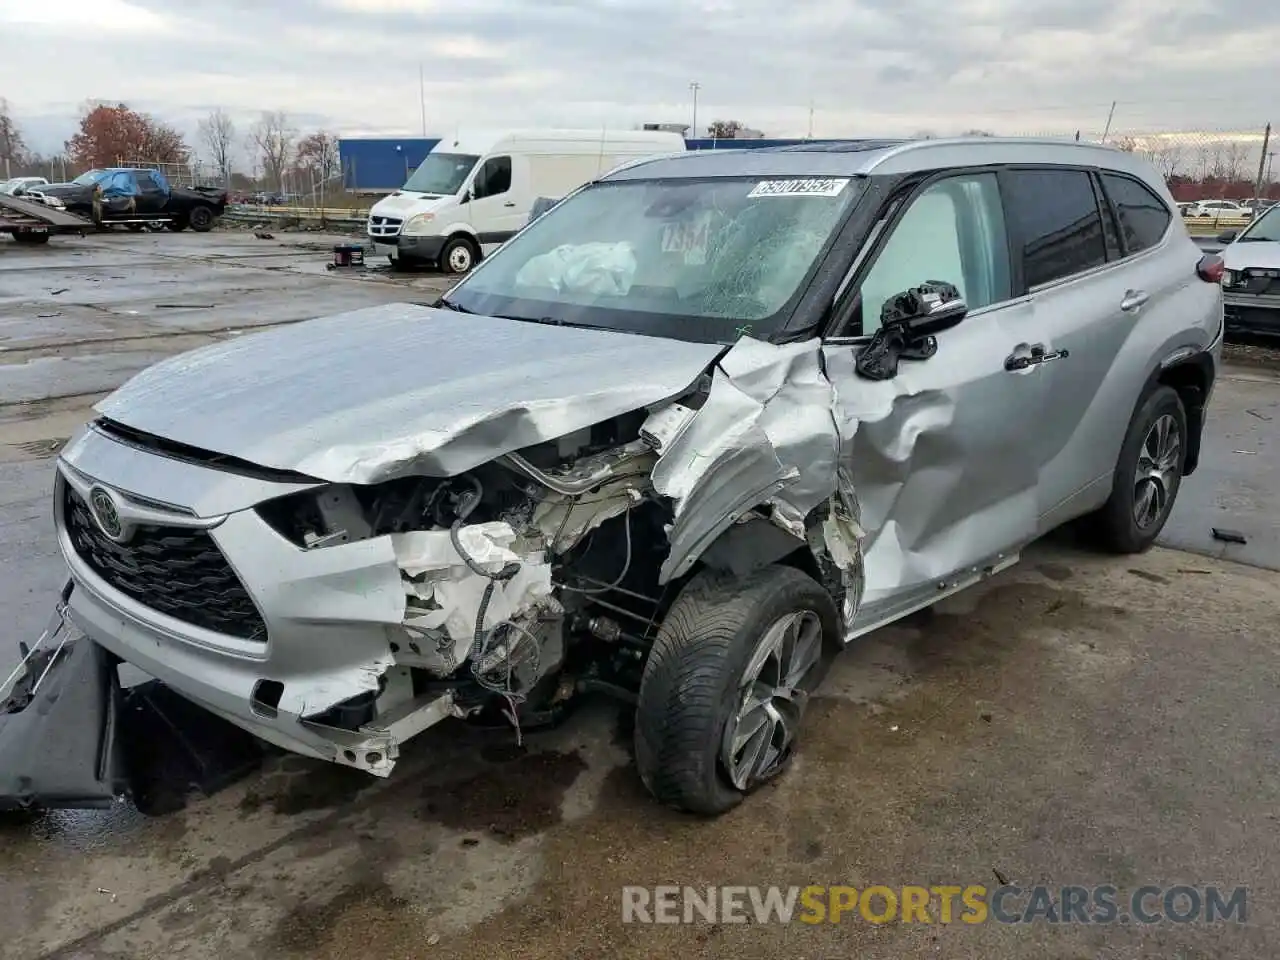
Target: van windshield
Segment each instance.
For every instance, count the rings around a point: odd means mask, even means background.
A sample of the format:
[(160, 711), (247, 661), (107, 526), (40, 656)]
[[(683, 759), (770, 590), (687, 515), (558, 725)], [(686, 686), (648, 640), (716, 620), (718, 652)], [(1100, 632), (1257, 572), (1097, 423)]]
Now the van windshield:
[(709, 342), (731, 342), (745, 333), (762, 338), (782, 328), (821, 258), (863, 188), (864, 181), (852, 178), (733, 179), (705, 180), (617, 181), (594, 185), (554, 206), (495, 253), (447, 296), (448, 305), (471, 312), (535, 321), (556, 322)]
[(406, 182), (402, 190), (444, 196), (456, 195), (461, 188), (466, 178), (480, 158), (475, 155), (441, 153), (431, 152)]

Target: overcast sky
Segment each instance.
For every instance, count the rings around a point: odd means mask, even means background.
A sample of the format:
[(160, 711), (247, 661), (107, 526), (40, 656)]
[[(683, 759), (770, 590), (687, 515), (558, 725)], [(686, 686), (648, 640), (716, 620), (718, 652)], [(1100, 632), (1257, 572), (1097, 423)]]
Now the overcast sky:
[(221, 105), (246, 128), (257, 110), (285, 109), (300, 129), (324, 127), (346, 134), (420, 134), (419, 63), (424, 70), (427, 132), (446, 133), (463, 126), (631, 126), (645, 120), (690, 122), (690, 80), (700, 82), (698, 123), (734, 117), (777, 136), (805, 135), (813, 105), (813, 132), (819, 136), (952, 133), (975, 127), (1013, 134), (1102, 130), (1112, 100), (1116, 100), (1116, 130), (1259, 129), (1280, 108), (1280, 20), (1267, 0), (1015, 0), (641, 0), (0, 0), (0, 86), (34, 150), (53, 151), (72, 133), (80, 105), (87, 99), (123, 101), (192, 132), (198, 117)]

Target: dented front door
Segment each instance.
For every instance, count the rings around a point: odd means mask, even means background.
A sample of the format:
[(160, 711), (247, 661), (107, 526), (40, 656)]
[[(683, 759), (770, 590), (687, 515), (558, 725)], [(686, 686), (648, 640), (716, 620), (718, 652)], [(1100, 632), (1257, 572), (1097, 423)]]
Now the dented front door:
[(937, 353), (925, 360), (901, 360), (896, 377), (881, 381), (865, 380), (854, 371), (859, 346), (828, 344), (824, 349), (826, 370), (838, 394), (843, 466), (855, 488), (864, 530), (865, 592), (853, 630), (867, 629), (935, 600), (939, 595), (1010, 561), (1036, 533), (1038, 473), (1036, 432), (1045, 408), (1045, 383), (1040, 366), (1010, 369), (1007, 360), (1034, 339), (1030, 300), (1014, 298), (999, 192), (993, 174), (974, 174), (938, 181), (913, 199), (860, 284), (864, 335), (878, 328), (879, 306), (891, 295), (930, 280), (956, 284), (969, 305), (969, 314), (956, 326), (937, 335)]

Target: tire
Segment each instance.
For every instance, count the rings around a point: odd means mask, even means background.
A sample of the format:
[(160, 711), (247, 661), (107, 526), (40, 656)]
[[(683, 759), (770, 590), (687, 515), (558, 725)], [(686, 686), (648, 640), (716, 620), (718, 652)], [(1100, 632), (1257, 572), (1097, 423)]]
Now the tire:
[(469, 239), (464, 237), (456, 237), (451, 239), (446, 243), (441, 251), (439, 261), (440, 268), (445, 274), (458, 275), (469, 273), (479, 259), (479, 251), (475, 244)]
[(187, 229), (188, 223), (185, 218), (179, 218), (169, 222), (166, 226), (167, 229), (173, 232), (181, 232)]
[(210, 207), (203, 205), (197, 205), (191, 209), (187, 219), (192, 230), (196, 232), (209, 232), (212, 228), (215, 218), (214, 212)]
[[(714, 816), (733, 808), (747, 794), (783, 772), (791, 759), (806, 703), (824, 677), (837, 643), (839, 619), (833, 599), (815, 580), (793, 568), (772, 565), (741, 579), (709, 570), (698, 574), (686, 585), (665, 618), (644, 669), (637, 705), (635, 729), (636, 764), (645, 787), (659, 802), (692, 813)], [(790, 621), (816, 645), (814, 661), (794, 688), (795, 698), (781, 697), (775, 687), (769, 706), (789, 724), (761, 728), (740, 753), (729, 743), (746, 697), (744, 685), (750, 673), (773, 685), (767, 676), (777, 664), (766, 660), (764, 671), (756, 671), (755, 662), (776, 629)], [(742, 763), (756, 744), (764, 747), (759, 764)], [(763, 733), (778, 738), (763, 743), (758, 739)], [(754, 713), (762, 719), (768, 717), (762, 705)]]
[(48, 244), (50, 236), (48, 233), (39, 234), (19, 232), (13, 234), (14, 240), (19, 243), (33, 245)]
[[(1148, 550), (1159, 535), (1173, 507), (1182, 478), (1189, 438), (1185, 409), (1176, 391), (1169, 386), (1158, 386), (1144, 397), (1131, 420), (1116, 467), (1111, 494), (1106, 504), (1092, 517), (1094, 533), (1101, 547), (1113, 553), (1134, 554)], [(1167, 431), (1163, 447), (1158, 427), (1163, 424)], [(1147, 479), (1138, 480), (1139, 469), (1151, 474)]]

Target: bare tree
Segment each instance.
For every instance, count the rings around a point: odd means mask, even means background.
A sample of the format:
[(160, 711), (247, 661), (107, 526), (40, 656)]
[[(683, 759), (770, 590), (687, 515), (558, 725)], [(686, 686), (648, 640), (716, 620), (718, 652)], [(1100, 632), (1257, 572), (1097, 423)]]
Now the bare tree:
[(255, 148), (261, 163), (264, 176), (269, 184), (280, 190), (284, 190), (284, 178), (294, 145), (295, 131), (291, 128), (287, 114), (283, 111), (265, 111), (251, 129), (249, 136), (250, 144)]
[(231, 152), (235, 137), (235, 126), (230, 116), (219, 107), (198, 123), (198, 134), (203, 145), (209, 149), (212, 160), (224, 185), (229, 183), (231, 175)]
[(1178, 174), (1184, 159), (1184, 145), (1174, 142), (1167, 142), (1149, 148), (1143, 152), (1149, 161), (1153, 164), (1166, 180), (1170, 179)]
[(22, 163), (26, 153), (26, 146), (14, 120), (13, 120), (7, 100), (0, 98), (0, 174), (7, 178), (13, 175), (10, 171), (14, 166)]
[(1224, 178), (1232, 181), (1249, 180), (1249, 172), (1248, 168), (1250, 156), (1249, 146), (1244, 141), (1235, 140), (1224, 143), (1222, 153), (1222, 163)]
[(323, 184), (336, 178), (339, 170), (338, 138), (336, 134), (324, 131), (318, 131), (303, 138), (298, 142), (296, 152), (296, 166), (301, 171), (305, 171), (313, 180)]

